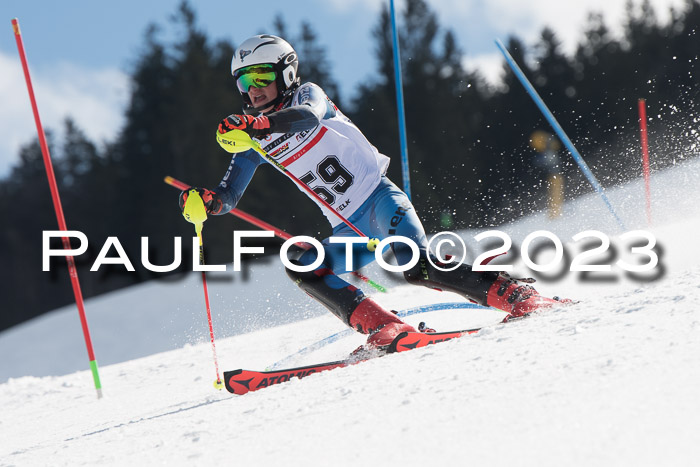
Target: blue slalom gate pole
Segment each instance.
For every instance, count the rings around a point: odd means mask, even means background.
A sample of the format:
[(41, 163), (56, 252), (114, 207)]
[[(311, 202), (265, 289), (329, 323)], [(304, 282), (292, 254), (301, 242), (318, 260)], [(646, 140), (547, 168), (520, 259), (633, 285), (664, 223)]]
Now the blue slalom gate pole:
[(495, 43), (504, 56), (508, 64), (515, 74), (530, 96), (534, 101), (552, 127), (571, 154), (595, 190), (599, 193), (609, 210), (613, 215), (622, 229), (626, 230), (625, 225), (614, 209), (604, 190), (584, 160), (578, 152), (564, 131), (522, 71), (500, 40), (496, 39)]
[(403, 91), (399, 47), (398, 33), (396, 23), (396, 18), (394, 4), (394, 0), (390, 0), (390, 10), (393, 45), (393, 52), (397, 106), (399, 125), (399, 134), (402, 165), (403, 185), (403, 190), (408, 196), (409, 200), (411, 199), (409, 166), (407, 152), (407, 143)]

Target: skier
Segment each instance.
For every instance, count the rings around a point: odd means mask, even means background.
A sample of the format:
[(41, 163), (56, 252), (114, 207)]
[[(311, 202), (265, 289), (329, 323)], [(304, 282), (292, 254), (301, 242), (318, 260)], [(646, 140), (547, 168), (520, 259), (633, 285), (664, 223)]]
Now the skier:
[[(244, 102), (243, 113), (228, 116), (218, 126), (217, 139), (223, 148), (231, 152), (225, 133), (240, 129), (261, 143), (264, 150), (370, 238), (383, 238), (396, 235), (408, 237), (420, 247), (420, 261), (403, 275), (409, 283), (458, 293), (472, 301), (508, 312), (507, 320), (562, 302), (541, 296), (534, 288), (497, 272), (476, 272), (466, 263), (449, 273), (433, 267), (428, 260), (427, 240), (422, 224), (406, 194), (385, 176), (390, 160), (370, 144), (361, 132), (333, 103), (317, 84), (301, 83), (297, 75), (298, 59), (294, 49), (284, 40), (274, 35), (257, 35), (245, 40), (233, 55), (231, 71)], [(345, 268), (345, 244), (331, 243), (326, 238), (323, 242), (325, 253), (324, 263), (309, 273), (287, 270), (288, 275), (300, 288), (352, 328), (369, 335), (365, 349), (372, 350), (387, 347), (400, 332), (416, 330), (337, 275), (349, 272)], [(197, 188), (210, 215), (226, 214), (237, 205), (258, 166), (266, 161), (254, 149), (234, 154), (226, 174), (215, 190)], [(357, 235), (332, 212), (315, 200), (333, 227), (333, 236), (352, 236)], [(374, 254), (364, 245), (354, 244), (353, 266), (358, 269), (374, 260)], [(391, 245), (398, 264), (408, 264), (414, 254), (408, 245), (396, 242)], [(317, 257), (317, 252), (311, 248), (292, 264), (311, 265)], [(181, 192), (180, 207), (186, 202), (187, 192)]]

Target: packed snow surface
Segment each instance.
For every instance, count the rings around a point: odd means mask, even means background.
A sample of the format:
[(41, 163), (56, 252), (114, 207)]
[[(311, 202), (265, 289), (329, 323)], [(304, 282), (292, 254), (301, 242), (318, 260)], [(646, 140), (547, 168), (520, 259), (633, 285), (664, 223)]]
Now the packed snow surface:
[[(633, 276), (613, 267), (609, 273), (567, 273), (541, 278), (536, 287), (542, 292), (580, 300), (576, 305), (540, 312), (531, 319), (498, 325), (503, 313), (489, 310), (453, 310), (415, 315), (408, 322), (424, 321), (439, 330), (487, 325), (476, 335), (311, 376), (238, 397), (213, 388), (215, 371), (198, 273), (176, 280), (154, 282), (90, 300), (86, 305), (105, 396), (97, 400), (75, 308), (66, 307), (0, 334), (0, 465), (210, 465), (217, 463), (248, 465), (551, 465), (695, 465), (700, 456), (700, 273), (697, 234), (700, 224), (700, 160), (652, 176), (653, 226), (646, 225), (643, 185), (638, 181), (607, 193), (629, 229), (652, 231), (658, 242), (659, 265), (650, 273)], [(219, 364), (222, 371), (240, 368), (261, 369), (344, 327), (290, 283), (277, 260), (251, 267), (247, 281), (232, 272), (209, 282)], [(584, 230), (599, 230), (612, 238), (615, 256), (598, 255), (594, 260), (612, 264), (619, 258), (644, 264), (646, 257), (629, 253), (632, 245), (618, 238), (622, 231), (596, 194), (567, 204), (563, 218), (552, 220), (541, 213), (501, 228), (518, 246), (531, 231), (546, 230), (555, 233), (575, 256), (578, 250), (571, 237)], [(403, 285), (373, 266), (364, 273), (390, 286), (390, 293), (372, 295), (385, 306), (399, 310), (429, 303), (464, 301), (459, 296)], [(344, 357), (364, 340), (354, 335), (294, 361), (295, 365)], [(531, 274), (515, 256), (500, 261), (515, 264), (515, 273)], [(461, 232), (469, 243), (478, 232)]]

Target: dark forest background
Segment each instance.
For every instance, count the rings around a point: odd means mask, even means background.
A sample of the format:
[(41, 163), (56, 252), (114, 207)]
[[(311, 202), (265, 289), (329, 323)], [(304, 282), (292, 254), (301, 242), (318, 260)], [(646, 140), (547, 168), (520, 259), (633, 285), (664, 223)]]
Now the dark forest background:
[[(68, 227), (86, 234), (91, 243), (88, 253), (76, 259), (85, 298), (161, 276), (141, 267), (141, 236), (150, 237), (149, 259), (155, 264), (171, 264), (174, 236), (184, 237), (182, 269), (168, 277), (174, 281), (191, 269), (189, 240), (194, 230), (179, 214), (178, 191), (162, 182), (166, 174), (198, 186), (215, 187), (227, 169), (230, 156), (218, 147), (213, 135), (220, 118), (240, 111), (240, 98), (229, 72), (235, 42), (212, 42), (198, 26), (194, 9), (185, 1), (164, 25), (153, 25), (145, 31), (144, 46), (133, 67), (131, 92), (124, 128), (115, 128), (115, 139), (106, 145), (95, 145), (70, 119), (65, 122), (65, 138), (58, 142), (47, 132)], [(463, 53), (452, 32), (443, 28), (424, 0), (408, 0), (399, 20), (413, 202), (429, 231), (442, 230), (447, 214), (453, 229), (496, 226), (546, 206), (547, 176), (536, 163), (530, 139), (535, 130), (550, 130), (537, 108), (508, 69), (501, 85), (489, 85), (478, 72), (464, 69)], [(654, 170), (697, 155), (700, 25), (700, 1), (689, 0), (662, 25), (647, 0), (628, 3), (623, 37), (612, 37), (602, 14), (592, 13), (574, 55), (565, 55), (553, 30), (544, 28), (537, 43), (528, 47), (517, 37), (508, 38), (506, 45), (603, 185), (608, 186), (641, 176), (637, 100), (647, 98)], [(0, 218), (7, 220), (0, 232), (1, 283), (0, 330), (74, 301), (64, 258), (54, 258), (50, 272), (41, 272), (42, 231), (58, 229), (39, 146), (36, 140), (21, 148), (20, 161), (0, 184)], [(289, 26), (279, 17), (269, 32), (284, 36), (299, 52), (301, 80), (318, 83), (379, 150), (393, 159), (388, 175), (400, 186), (401, 178), (389, 13), (386, 9), (374, 21), (376, 79), (360, 86), (348, 101), (341, 101), (328, 55), (310, 22)], [(260, 168), (238, 207), (294, 234), (326, 236), (331, 232), (317, 207), (270, 166)], [(208, 263), (226, 263), (232, 259), (232, 230), (251, 227), (230, 215), (208, 221), (204, 234)], [(108, 236), (117, 236), (137, 270), (127, 273), (123, 266), (103, 266), (98, 273), (88, 271)], [(559, 169), (566, 179), (566, 196), (570, 198), (590, 191), (589, 185), (565, 153)], [(179, 40), (165, 44), (158, 38), (161, 28), (175, 29)], [(270, 250), (281, 242), (269, 241), (266, 247)]]

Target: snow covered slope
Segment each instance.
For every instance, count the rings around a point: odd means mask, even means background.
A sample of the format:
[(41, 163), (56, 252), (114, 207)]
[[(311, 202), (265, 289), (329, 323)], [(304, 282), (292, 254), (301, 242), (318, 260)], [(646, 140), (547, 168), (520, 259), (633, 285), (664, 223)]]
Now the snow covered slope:
[[(700, 160), (653, 176), (654, 232), (661, 247), (660, 275), (643, 283), (618, 272), (606, 280), (584, 280), (574, 272), (537, 286), (542, 291), (583, 300), (573, 307), (543, 312), (529, 320), (500, 325), (501, 312), (461, 310), (414, 316), (439, 329), (486, 324), (494, 324), (475, 336), (331, 371), (240, 397), (213, 390), (214, 371), (199, 283), (195, 275), (181, 281), (147, 284), (89, 301), (87, 307), (106, 397), (96, 400), (74, 306), (0, 334), (0, 405), (0, 465), (147, 465), (151, 464), (204, 465), (214, 462), (297, 465), (458, 464), (494, 465), (694, 465), (700, 457), (700, 286), (699, 248), (695, 239), (700, 223)], [(344, 327), (298, 291), (275, 263), (252, 270), (250, 281), (210, 282), (219, 360), (223, 369), (260, 369), (310, 343)], [(567, 205), (564, 218), (554, 222), (537, 215), (503, 228), (517, 245), (528, 233), (546, 228), (566, 241), (581, 230), (598, 229), (613, 237), (621, 232), (600, 200), (592, 195)], [(645, 227), (643, 189), (638, 181), (608, 193), (630, 230)], [(392, 283), (391, 293), (375, 297), (385, 305), (399, 309), (436, 301), (457, 302), (457, 296)], [(364, 340), (357, 334), (304, 358), (308, 361), (342, 356)], [(384, 281), (378, 269), (366, 273)]]

